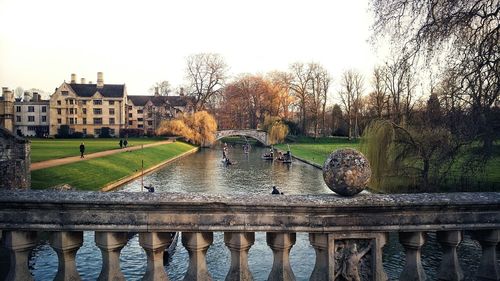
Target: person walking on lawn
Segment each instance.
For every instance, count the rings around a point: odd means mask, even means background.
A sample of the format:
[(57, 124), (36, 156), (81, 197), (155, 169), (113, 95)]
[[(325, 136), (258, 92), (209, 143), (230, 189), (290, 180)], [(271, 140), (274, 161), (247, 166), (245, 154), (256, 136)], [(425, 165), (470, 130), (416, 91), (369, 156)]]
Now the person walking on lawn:
[(85, 148), (84, 142), (82, 142), (79, 148), (79, 150), (80, 148), (81, 158), (84, 158), (84, 154)]
[(121, 138), (119, 142), (120, 150), (123, 146), (123, 141)]
[(124, 147), (127, 148), (128, 142), (126, 138), (123, 143)]

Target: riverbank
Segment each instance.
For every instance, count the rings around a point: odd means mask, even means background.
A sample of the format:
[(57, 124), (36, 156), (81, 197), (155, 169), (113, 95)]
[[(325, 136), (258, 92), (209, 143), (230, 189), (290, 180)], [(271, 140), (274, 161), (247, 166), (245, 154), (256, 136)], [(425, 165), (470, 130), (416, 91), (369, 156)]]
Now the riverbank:
[(128, 152), (115, 154), (107, 156), (45, 169), (38, 170), (31, 172), (32, 184), (32, 189), (45, 189), (49, 187), (67, 184), (78, 190), (86, 190), (97, 191), (104, 187), (137, 174), (141, 172), (141, 162), (144, 161), (144, 169), (147, 170), (158, 165), (161, 166), (167, 161), (180, 156), (187, 152), (198, 149), (196, 147), (186, 143), (180, 142), (175, 142), (167, 144)]
[[(487, 163), (483, 170), (471, 175), (465, 176), (460, 170), (458, 164), (454, 166), (444, 180), (442, 184), (436, 191), (443, 192), (451, 192), (464, 191), (468, 192), (487, 191), (500, 191), (500, 144), (495, 143), (493, 150), (493, 156)], [(324, 162), (332, 151), (342, 148), (352, 148), (360, 151), (360, 146), (359, 141), (350, 141), (346, 138), (320, 138), (316, 139), (312, 138), (301, 137), (294, 143), (274, 145), (277, 148), (284, 151), (288, 150), (288, 144), (292, 152), (292, 155), (299, 160), (319, 168), (323, 166)], [(414, 192), (411, 186), (405, 190), (403, 184), (395, 190), (382, 190), (382, 192), (396, 193), (407, 192)]]

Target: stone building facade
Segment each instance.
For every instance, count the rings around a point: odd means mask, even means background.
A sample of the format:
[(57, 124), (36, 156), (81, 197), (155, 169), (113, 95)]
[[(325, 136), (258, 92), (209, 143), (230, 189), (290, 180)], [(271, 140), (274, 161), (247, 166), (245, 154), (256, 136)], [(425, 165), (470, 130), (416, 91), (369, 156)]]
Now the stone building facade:
[(17, 135), (44, 137), (49, 135), (49, 126), (50, 100), (42, 100), (40, 95), (36, 91), (31, 99), (27, 94), (23, 100), (16, 100), (14, 103), (14, 131)]
[(127, 98), (127, 128), (132, 129), (142, 129), (144, 134), (153, 134), (160, 124), (162, 120), (169, 120), (177, 118), (180, 114), (193, 112), (193, 103), (191, 98), (184, 96), (160, 96), (157, 91), (154, 95), (129, 95)]
[(11, 132), (13, 131), (14, 117), (14, 106), (13, 108), (14, 102), (14, 93), (10, 90), (8, 88), (4, 87), (3, 89), (2, 87), (2, 95), (0, 98), (0, 127), (4, 128), (10, 131)]
[(111, 136), (118, 135), (120, 130), (126, 127), (126, 100), (127, 94), (125, 84), (104, 84), (103, 73), (98, 71), (96, 84), (88, 82), (83, 78), (80, 83), (77, 83), (75, 74), (71, 74), (71, 83), (64, 82), (56, 90), (50, 99), (50, 135), (57, 134), (62, 125), (68, 125), (70, 133), (79, 132), (85, 134), (100, 135), (103, 127), (109, 127)]
[(0, 126), (0, 189), (25, 189), (30, 188), (31, 184), (30, 169), (30, 143), (27, 139), (17, 136), (6, 129)]

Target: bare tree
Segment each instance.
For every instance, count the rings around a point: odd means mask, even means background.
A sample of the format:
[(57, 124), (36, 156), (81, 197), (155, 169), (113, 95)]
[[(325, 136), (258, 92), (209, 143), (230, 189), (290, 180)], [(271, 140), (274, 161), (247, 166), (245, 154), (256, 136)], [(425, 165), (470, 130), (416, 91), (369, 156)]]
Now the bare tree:
[(370, 92), (368, 100), (369, 106), (375, 113), (377, 118), (381, 119), (383, 117), (384, 113), (388, 114), (388, 109), (387, 107), (388, 103), (387, 96), (386, 92), (387, 92), (383, 79), (384, 71), (382, 67), (376, 67), (373, 72), (372, 81), (371, 79), (372, 88), (372, 92)]
[(307, 110), (307, 105), (310, 94), (309, 88), (311, 79), (312, 79), (311, 70), (309, 67), (302, 63), (295, 63), (290, 66), (290, 71), (292, 75), (293, 79), (291, 83), (291, 87), (293, 95), (297, 98), (297, 103), (300, 113), (300, 121), (303, 133), (307, 135), (307, 126), (308, 126), (306, 110)]
[(186, 80), (189, 82), (186, 88), (187, 94), (195, 98), (194, 110), (195, 112), (201, 110), (209, 103), (215, 100), (222, 92), (227, 73), (227, 66), (223, 59), (220, 55), (211, 53), (201, 53), (199, 54), (192, 55), (187, 58)]
[(152, 92), (155, 94), (157, 93), (162, 96), (167, 96), (172, 92), (171, 85), (168, 81), (164, 80), (164, 81), (157, 82), (150, 88), (150, 92)]
[(277, 92), (278, 93), (277, 106), (277, 113), (272, 115), (281, 117), (285, 119), (285, 120), (289, 119), (289, 115), (291, 104), (295, 101), (291, 93), (291, 86), (293, 78), (292, 74), (287, 72), (277, 71), (273, 71), (267, 75), (268, 79)]
[(354, 137), (359, 137), (358, 116), (362, 94), (363, 88), (363, 78), (361, 74), (353, 70), (349, 70), (344, 72), (341, 79), (341, 88), (339, 93), (344, 110), (347, 116), (348, 126), (348, 136), (350, 141)]
[(375, 36), (389, 36), (393, 42), (402, 42), (398, 51), (403, 52), (411, 57), (424, 57), (429, 61), (445, 58), (445, 68), (451, 69), (459, 79), (460, 91), (456, 93), (467, 103), (471, 117), (476, 123), (477, 135), (482, 141), (485, 154), (490, 156), (494, 138), (500, 129), (494, 125), (495, 114), (493, 105), (499, 102), (500, 84), (500, 0), (431, 0), (427, 1), (411, 0), (372, 0), (373, 8), (376, 17), (374, 26)]

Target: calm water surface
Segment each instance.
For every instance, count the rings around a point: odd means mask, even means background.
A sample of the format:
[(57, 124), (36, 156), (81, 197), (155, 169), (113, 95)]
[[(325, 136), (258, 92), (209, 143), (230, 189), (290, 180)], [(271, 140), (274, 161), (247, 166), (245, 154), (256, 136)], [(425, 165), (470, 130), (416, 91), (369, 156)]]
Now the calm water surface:
[[(332, 194), (323, 182), (321, 170), (297, 161), (290, 165), (261, 160), (259, 156), (267, 150), (253, 147), (249, 155), (245, 155), (240, 146), (229, 149), (229, 158), (237, 164), (225, 167), (221, 161), (222, 153), (221, 149), (204, 149), (197, 153), (176, 161), (161, 169), (144, 177), (144, 185), (153, 185), (157, 192), (196, 192), (229, 194), (244, 193), (270, 194), (272, 185), (276, 185), (284, 194)], [(102, 260), (100, 250), (94, 245), (94, 232), (84, 232), (84, 244), (77, 254), (77, 268), (83, 280), (96, 280), (99, 274)], [(308, 280), (313, 269), (315, 260), (314, 249), (310, 246), (307, 233), (297, 233), (297, 241), (291, 251), (291, 266), (298, 280)], [(131, 238), (120, 254), (121, 268), (127, 280), (140, 280), (146, 269), (146, 256), (144, 250), (138, 245), (138, 235)], [(255, 242), (249, 252), (249, 265), (255, 280), (266, 280), (271, 270), (273, 258), (271, 249), (266, 244), (265, 233), (256, 233)], [(57, 255), (44, 241), (33, 252), (30, 264), (35, 280), (52, 280), (57, 272)], [(223, 233), (215, 232), (214, 242), (207, 252), (207, 262), (209, 270), (214, 280), (224, 280), (229, 269), (230, 254), (223, 241)], [(390, 280), (397, 280), (404, 263), (403, 247), (398, 243), (398, 236), (391, 234), (384, 252), (384, 264)], [(478, 265), (480, 256), (479, 245), (467, 236), (459, 248), (460, 262), (470, 270), (466, 271), (466, 280), (473, 280), (473, 275)], [(423, 249), (423, 261), (429, 280), (435, 280), (441, 257), (441, 248), (432, 233)], [(179, 240), (176, 251), (166, 269), (171, 280), (182, 280), (188, 266), (189, 255)], [(124, 185), (120, 191), (141, 192), (141, 179)]]

